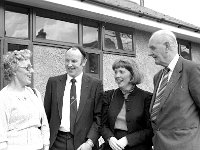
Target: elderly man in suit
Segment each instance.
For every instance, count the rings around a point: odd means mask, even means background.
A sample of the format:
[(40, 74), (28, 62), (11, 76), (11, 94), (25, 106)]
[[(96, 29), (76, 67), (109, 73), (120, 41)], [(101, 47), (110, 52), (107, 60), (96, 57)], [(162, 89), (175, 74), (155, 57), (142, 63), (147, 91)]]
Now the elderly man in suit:
[(154, 33), (153, 33), (149, 41), (149, 45), (150, 51), (149, 55), (155, 59), (155, 64), (160, 65), (165, 68), (161, 70), (154, 76), (154, 92), (150, 108), (151, 118), (152, 125), (154, 132), (153, 142), (155, 150), (200, 150), (200, 84), (200, 65), (193, 62), (185, 59), (178, 55), (178, 48), (177, 41), (175, 35), (170, 31), (164, 30), (160, 30)]
[(45, 109), (49, 123), (50, 129), (50, 150), (90, 150), (95, 149), (95, 147), (98, 142), (101, 116), (101, 97), (103, 93), (103, 89), (102, 82), (89, 76), (83, 72), (83, 68), (86, 63), (86, 53), (83, 48), (79, 46), (75, 46), (66, 51), (65, 56), (65, 65), (67, 73), (59, 76), (54, 77), (50, 77), (47, 83), (45, 96), (44, 103)]

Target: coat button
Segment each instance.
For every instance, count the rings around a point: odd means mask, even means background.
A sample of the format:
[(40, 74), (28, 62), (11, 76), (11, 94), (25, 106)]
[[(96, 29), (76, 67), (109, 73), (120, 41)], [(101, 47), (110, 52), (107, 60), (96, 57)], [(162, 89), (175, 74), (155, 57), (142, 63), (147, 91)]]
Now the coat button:
[(130, 108), (127, 108), (126, 112), (127, 110), (127, 112), (130, 111)]

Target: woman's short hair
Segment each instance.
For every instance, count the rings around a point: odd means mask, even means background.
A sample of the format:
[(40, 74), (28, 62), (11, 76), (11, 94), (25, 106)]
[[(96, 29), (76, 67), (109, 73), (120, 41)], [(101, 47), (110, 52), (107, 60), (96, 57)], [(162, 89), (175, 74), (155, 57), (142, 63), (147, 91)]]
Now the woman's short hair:
[(140, 71), (138, 67), (138, 66), (134, 60), (127, 58), (125, 59), (118, 59), (113, 63), (112, 68), (114, 70), (120, 68), (124, 68), (128, 70), (131, 74), (131, 80), (130, 82), (135, 85), (138, 84), (140, 84), (142, 82), (143, 76)]
[(14, 75), (14, 71), (15, 73), (17, 69), (20, 61), (22, 61), (30, 59), (30, 58), (32, 54), (30, 50), (26, 49), (22, 50), (15, 50), (11, 52), (7, 52), (4, 56), (3, 54), (3, 63), (4, 75), (4, 79), (8, 81), (12, 81), (11, 80)]

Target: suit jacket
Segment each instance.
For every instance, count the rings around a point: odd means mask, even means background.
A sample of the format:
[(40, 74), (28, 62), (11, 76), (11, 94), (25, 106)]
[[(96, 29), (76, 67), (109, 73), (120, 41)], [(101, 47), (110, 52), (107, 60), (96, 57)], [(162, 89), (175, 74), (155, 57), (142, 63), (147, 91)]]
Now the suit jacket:
[[(126, 120), (127, 124), (128, 132), (126, 136), (128, 141), (128, 146), (130, 149), (139, 150), (147, 150), (151, 149), (153, 132), (151, 128), (150, 122), (149, 119), (149, 108), (152, 95), (151, 93), (142, 90), (137, 87), (135, 87), (135, 88), (128, 96), (127, 100), (125, 101), (126, 105)], [(124, 98), (123, 94), (119, 88), (115, 90), (106, 91), (103, 97), (102, 116), (102, 135), (105, 141), (110, 138), (110, 137), (115, 136), (114, 133), (115, 122), (118, 115), (121, 110), (122, 107), (124, 102)]]
[[(97, 141), (99, 137), (99, 133), (101, 117), (101, 107), (102, 105), (101, 98), (103, 91), (103, 86), (101, 81), (93, 78), (92, 78), (84, 73), (82, 79), (81, 91), (80, 102), (77, 114), (74, 130), (74, 145), (75, 149), (76, 149), (89, 138), (95, 143), (93, 144), (97, 143)], [(47, 83), (45, 96), (44, 101), (44, 105), (48, 120), (50, 129), (50, 147), (52, 146), (55, 140), (61, 123), (62, 115), (63, 97), (67, 78), (67, 74), (66, 74), (54, 77), (50, 77)]]
[[(155, 150), (200, 150), (200, 118), (199, 114), (200, 102), (200, 66), (191, 61), (186, 60), (180, 57), (175, 67), (171, 77), (168, 83), (162, 100), (160, 104), (160, 108), (155, 122), (152, 122), (152, 125), (154, 132), (153, 142)], [(159, 82), (161, 78), (161, 71), (155, 75), (154, 80), (155, 90), (154, 88), (154, 93), (151, 104), (150, 111), (151, 112), (153, 105), (154, 100), (155, 102), (155, 95)]]

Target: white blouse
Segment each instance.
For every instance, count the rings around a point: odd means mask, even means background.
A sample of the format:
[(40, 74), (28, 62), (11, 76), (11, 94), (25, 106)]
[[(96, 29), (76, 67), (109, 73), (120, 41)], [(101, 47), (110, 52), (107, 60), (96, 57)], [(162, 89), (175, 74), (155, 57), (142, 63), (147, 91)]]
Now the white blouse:
[(43, 148), (44, 145), (49, 145), (49, 139), (50, 135), (48, 123), (43, 104), (40, 93), (36, 89), (36, 95), (30, 87), (26, 87), (24, 96), (20, 95), (15, 95), (17, 94), (9, 90), (8, 90), (7, 86), (0, 91), (0, 149), (5, 148), (9, 150), (35, 150)]

